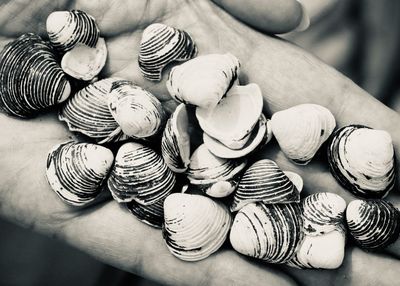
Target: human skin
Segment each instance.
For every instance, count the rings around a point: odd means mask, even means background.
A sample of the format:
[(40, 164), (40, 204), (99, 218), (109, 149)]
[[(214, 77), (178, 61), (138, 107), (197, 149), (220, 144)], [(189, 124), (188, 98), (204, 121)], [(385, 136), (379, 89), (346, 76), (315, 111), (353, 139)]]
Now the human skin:
[[(114, 201), (106, 201), (85, 209), (79, 209), (65, 205), (50, 188), (45, 177), (46, 156), (51, 147), (74, 137), (57, 118), (55, 113), (50, 112), (28, 120), (15, 119), (4, 114), (0, 114), (0, 215), (14, 222), (66, 242), (108, 264), (168, 285), (395, 285), (398, 279), (399, 259), (399, 241), (384, 253), (367, 253), (350, 244), (346, 249), (346, 257), (342, 266), (336, 270), (300, 270), (263, 263), (240, 255), (227, 247), (206, 259), (195, 263), (183, 262), (171, 255), (164, 244), (160, 231), (141, 223), (125, 209)], [(353, 123), (359, 123), (386, 130), (392, 135), (396, 152), (400, 154), (400, 134), (397, 130), (400, 123), (400, 116), (382, 104), (341, 74), (305, 51), (285, 41), (256, 31), (233, 17), (220, 7), (209, 1), (103, 1), (54, 2), (50, 1), (26, 1), (25, 17), (11, 16), (0, 9), (3, 36), (10, 38), (27, 31), (43, 31), (46, 16), (55, 9), (79, 8), (93, 15), (98, 21), (101, 31), (106, 37), (109, 54), (103, 77), (113, 75), (132, 80), (155, 94), (170, 111), (174, 106), (165, 87), (165, 79), (157, 84), (144, 80), (138, 69), (137, 54), (142, 30), (150, 23), (161, 22), (188, 31), (196, 41), (200, 54), (230, 52), (238, 57), (242, 65), (241, 84), (256, 82), (264, 94), (265, 111), (269, 116), (274, 112), (302, 103), (316, 103), (328, 107), (336, 118), (338, 127)], [(287, 160), (277, 148), (266, 146), (259, 155), (273, 159), (284, 169), (296, 171), (304, 178), (306, 194), (322, 191), (334, 192), (342, 195), (348, 202), (355, 198), (339, 185), (328, 172), (327, 165), (315, 160), (305, 167), (296, 166)], [(394, 190), (388, 197), (396, 206), (400, 206), (398, 190)], [(294, 8), (288, 17), (298, 18), (299, 8)], [(290, 5), (297, 5), (296, 1), (287, 1)], [(280, 0), (268, 0), (272, 5)]]

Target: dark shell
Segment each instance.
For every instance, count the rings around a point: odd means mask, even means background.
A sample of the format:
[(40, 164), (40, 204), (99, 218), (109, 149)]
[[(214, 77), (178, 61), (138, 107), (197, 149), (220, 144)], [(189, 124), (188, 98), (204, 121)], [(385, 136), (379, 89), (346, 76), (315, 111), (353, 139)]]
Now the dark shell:
[(161, 228), (164, 220), (164, 214), (163, 205), (164, 201), (163, 199), (158, 201), (153, 204), (145, 206), (133, 200), (132, 201), (127, 203), (126, 205), (130, 212), (134, 215), (141, 221), (149, 225), (157, 228)]

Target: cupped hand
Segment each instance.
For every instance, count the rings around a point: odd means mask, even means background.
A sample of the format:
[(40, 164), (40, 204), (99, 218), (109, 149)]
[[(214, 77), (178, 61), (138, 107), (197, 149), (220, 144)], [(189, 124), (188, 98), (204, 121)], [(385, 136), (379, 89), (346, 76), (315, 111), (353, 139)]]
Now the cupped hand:
[[(0, 214), (11, 220), (33, 229), (61, 239), (105, 262), (127, 271), (170, 285), (394, 285), (397, 275), (396, 270), (399, 266), (399, 242), (390, 248), (390, 253), (376, 254), (367, 253), (351, 245), (347, 247), (345, 261), (339, 269), (326, 271), (314, 270), (299, 270), (264, 263), (247, 258), (229, 249), (220, 250), (205, 260), (193, 263), (180, 261), (169, 253), (163, 242), (160, 231), (143, 224), (115, 202), (111, 200), (82, 210), (70, 207), (61, 202), (46, 182), (45, 169), (47, 152), (53, 145), (68, 140), (73, 136), (54, 114), (50, 113), (28, 120), (20, 120), (0, 114)], [(300, 103), (316, 103), (328, 107), (335, 116), (339, 127), (351, 123), (360, 123), (391, 132), (397, 154), (400, 154), (400, 133), (396, 131), (400, 123), (400, 116), (383, 105), (342, 75), (298, 47), (274, 37), (267, 36), (249, 27), (254, 25), (255, 19), (241, 18), (242, 22), (229, 14), (238, 16), (238, 6), (226, 6), (227, 1), (187, 1), (180, 0), (160, 1), (67, 1), (61, 2), (44, 1), (26, 2), (25, 13), (16, 7), (22, 1), (8, 3), (0, 11), (0, 17), (5, 37), (12, 37), (28, 31), (43, 31), (46, 16), (53, 10), (78, 8), (95, 16), (107, 41), (109, 53), (108, 61), (102, 76), (114, 75), (129, 79), (153, 92), (171, 109), (174, 105), (166, 90), (164, 81), (156, 84), (145, 81), (138, 70), (137, 53), (142, 30), (152, 22), (161, 22), (188, 31), (196, 41), (200, 54), (230, 52), (238, 57), (242, 65), (241, 83), (255, 82), (260, 85), (265, 99), (265, 112), (269, 114)], [(348, 201), (354, 199), (349, 193), (342, 189), (330, 175), (326, 165), (316, 161), (305, 167), (299, 167), (292, 164), (275, 148), (267, 145), (260, 154), (275, 160), (284, 169), (293, 170), (301, 174), (305, 182), (305, 193), (324, 191), (339, 193)], [(294, 29), (299, 23), (302, 12), (298, 2), (277, 0), (259, 1), (252, 0), (251, 5), (271, 5), (275, 10), (261, 11), (270, 27), (277, 26), (274, 31), (257, 27), (261, 31), (276, 32)], [(399, 207), (400, 201), (395, 189), (388, 199)], [(278, 19), (292, 19), (291, 26), (282, 27)], [(282, 15), (277, 17), (276, 11), (282, 11)]]

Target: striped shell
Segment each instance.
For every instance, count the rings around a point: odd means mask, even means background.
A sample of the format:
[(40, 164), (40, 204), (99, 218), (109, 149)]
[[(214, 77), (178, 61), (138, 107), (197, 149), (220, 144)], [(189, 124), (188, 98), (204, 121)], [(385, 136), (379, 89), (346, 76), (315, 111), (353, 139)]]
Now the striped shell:
[(271, 263), (284, 263), (291, 259), (303, 237), (302, 231), (301, 208), (299, 204), (282, 204), (266, 205), (259, 202), (247, 204), (239, 211), (234, 219), (230, 234), (230, 241), (234, 249), (242, 254), (261, 259)]
[(0, 54), (0, 108), (9, 114), (21, 117), (28, 117), (33, 116), (42, 110), (66, 100), (71, 91), (71, 87), (65, 75), (57, 62), (56, 57), (50, 46), (37, 35), (32, 33), (28, 33), (21, 36), (17, 39), (7, 44)]
[(159, 23), (154, 23), (149, 26), (143, 31), (138, 58), (139, 67), (144, 77), (149, 80), (156, 81), (160, 81), (162, 76), (162, 70), (169, 64), (176, 61), (186, 61), (196, 56), (197, 52), (197, 48), (192, 38), (187, 32)]
[(79, 10), (73, 10), (71, 11), (56, 11), (50, 14), (47, 19), (46, 24), (47, 33), (48, 33), (50, 41), (53, 47), (60, 52), (64, 53), (72, 49), (78, 43), (84, 44), (90, 47), (95, 47), (97, 43), (100, 33), (95, 20), (91, 15)]
[(237, 211), (246, 205), (253, 202), (263, 202), (267, 204), (281, 203), (300, 202), (300, 193), (292, 182), (279, 167), (274, 161), (267, 159), (262, 159), (252, 164), (245, 172), (239, 182), (237, 190), (235, 193), (233, 202), (231, 206), (231, 211)]
[(108, 99), (109, 108), (113, 116), (120, 126), (123, 132), (127, 135), (136, 138), (145, 138), (153, 136), (160, 132), (165, 125), (166, 115), (160, 102), (154, 95), (131, 82), (126, 80), (121, 80), (119, 81), (113, 82), (110, 95)]
[(157, 228), (161, 228), (164, 220), (164, 212), (163, 208), (164, 200), (162, 199), (150, 205), (143, 205), (133, 200), (127, 203), (126, 205), (130, 212), (141, 221), (149, 225)]
[(347, 208), (346, 213), (347, 224), (351, 235), (362, 248), (373, 250), (381, 249), (392, 243), (398, 239), (400, 230), (400, 215), (398, 210), (388, 202), (381, 200), (370, 200), (366, 201), (362, 200), (355, 200), (350, 202)]
[(313, 157), (321, 146), (328, 138), (336, 126), (335, 119), (330, 111), (326, 108), (322, 106), (314, 104), (301, 104), (282, 111), (277, 112), (272, 115), (271, 122), (273, 133), (285, 155), (296, 163), (299, 164), (307, 164)]
[(165, 222), (163, 228), (163, 236), (167, 246), (172, 254), (182, 260), (189, 261), (196, 261), (204, 259), (219, 249), (226, 239), (231, 223), (231, 217), (229, 212), (224, 205), (205, 196), (175, 193), (166, 198), (164, 204), (164, 216)]
[(93, 144), (83, 143), (68, 142), (56, 146), (51, 150), (48, 156), (46, 173), (49, 184), (59, 197), (65, 202), (71, 205), (78, 206), (83, 206), (93, 201), (99, 194), (103, 187), (103, 182), (107, 176), (112, 165), (114, 157), (111, 151), (105, 147)]
[(143, 205), (151, 205), (164, 198), (172, 191), (176, 181), (174, 173), (170, 170), (164, 162), (161, 156), (151, 149), (138, 143), (128, 142), (121, 146), (116, 156), (114, 165), (108, 180), (108, 186), (114, 199), (120, 202), (127, 202), (134, 200)]
[(237, 58), (228, 52), (227, 54), (210, 54), (197, 57), (186, 62), (178, 66), (173, 67), (169, 75), (167, 83), (167, 88), (171, 96), (177, 101), (198, 106), (204, 108), (214, 108), (226, 93), (234, 84), (237, 80), (239, 73), (240, 64)]
[(337, 130), (334, 134), (330, 142), (328, 149), (328, 159), (331, 173), (339, 182), (343, 186), (357, 196), (369, 198), (383, 198), (394, 186), (395, 181), (394, 162), (394, 150), (390, 134), (382, 130), (375, 130), (365, 126), (359, 125), (350, 125)]

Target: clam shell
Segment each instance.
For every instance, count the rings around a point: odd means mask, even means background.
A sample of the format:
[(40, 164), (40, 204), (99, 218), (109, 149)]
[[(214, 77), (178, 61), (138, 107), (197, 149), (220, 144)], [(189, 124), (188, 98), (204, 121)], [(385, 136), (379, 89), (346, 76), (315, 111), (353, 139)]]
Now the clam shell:
[(282, 111), (277, 112), (272, 115), (271, 122), (273, 133), (285, 155), (296, 163), (299, 164), (307, 164), (313, 157), (321, 146), (328, 138), (334, 129), (336, 124), (332, 113), (326, 108), (322, 106), (314, 104), (301, 104)]
[(164, 200), (162, 199), (150, 205), (143, 205), (133, 200), (127, 203), (126, 205), (130, 212), (141, 221), (153, 227), (161, 228), (164, 220), (164, 212), (163, 208)]
[(100, 33), (95, 20), (93, 17), (85, 12), (78, 10), (73, 10), (71, 11), (55, 11), (48, 16), (46, 23), (46, 27), (49, 38), (52, 45), (55, 49), (61, 52), (66, 52), (72, 49), (76, 44), (80, 43), (91, 47), (95, 47), (99, 38)]
[(237, 190), (234, 196), (233, 202), (231, 206), (231, 211), (237, 211), (249, 203), (261, 201), (269, 204), (299, 202), (300, 200), (300, 193), (292, 182), (278, 166), (274, 161), (267, 159), (262, 159), (252, 164), (244, 173), (239, 182)]
[(234, 220), (230, 233), (230, 241), (234, 249), (242, 254), (261, 259), (271, 263), (285, 263), (291, 259), (303, 237), (302, 232), (301, 208), (299, 204), (281, 204), (267, 205), (259, 202), (247, 204), (237, 214)]
[(138, 58), (139, 67), (144, 77), (149, 80), (156, 81), (160, 81), (162, 76), (162, 70), (170, 63), (178, 61), (186, 61), (196, 56), (197, 52), (197, 48), (192, 38), (187, 32), (159, 23), (154, 23), (149, 26), (143, 31)]
[(330, 142), (328, 149), (328, 159), (331, 173), (337, 180), (340, 184), (357, 196), (369, 198), (383, 198), (394, 186), (395, 181), (394, 162), (394, 150), (390, 134), (382, 130), (375, 130), (365, 126), (359, 125), (350, 125), (337, 130), (334, 134)]
[(160, 132), (165, 125), (166, 119), (166, 115), (159, 100), (149, 92), (129, 81), (121, 80), (113, 83), (108, 101), (110, 111), (113, 116), (120, 126), (123, 132), (127, 135), (136, 138), (145, 138), (153, 136)]
[(362, 200), (355, 200), (350, 202), (347, 208), (346, 213), (347, 224), (351, 235), (362, 248), (373, 250), (381, 249), (394, 242), (398, 239), (400, 230), (400, 218), (399, 211), (392, 205), (388, 202), (381, 200), (370, 200), (366, 201)]
[(102, 146), (86, 143), (67, 142), (56, 146), (51, 150), (48, 156), (46, 173), (49, 184), (59, 197), (65, 202), (71, 205), (78, 206), (83, 206), (93, 201), (99, 194), (102, 189), (103, 182), (107, 176), (113, 162), (114, 156), (110, 150)]
[(237, 58), (228, 52), (227, 54), (210, 54), (197, 57), (173, 68), (170, 73), (167, 83), (167, 88), (171, 96), (178, 101), (208, 109), (214, 108), (230, 88), (237, 80), (239, 73), (239, 62)]
[(167, 246), (172, 254), (182, 260), (189, 261), (197, 261), (207, 257), (219, 249), (226, 239), (231, 223), (231, 217), (229, 212), (224, 205), (204, 196), (176, 193), (166, 197), (164, 204), (164, 216), (165, 222), (163, 228), (163, 236)]
[(30, 117), (42, 110), (66, 100), (71, 91), (71, 87), (65, 75), (57, 62), (56, 57), (50, 46), (37, 35), (32, 33), (28, 33), (21, 36), (17, 39), (7, 44), (0, 54), (0, 105), (1, 109), (9, 114), (21, 117)]
[(134, 200), (143, 205), (150, 205), (155, 203), (159, 200), (165, 198), (172, 190), (176, 181), (174, 173), (168, 168), (161, 156), (151, 149), (141, 144), (132, 142), (128, 142), (121, 146), (116, 156), (114, 165), (108, 180), (108, 186), (114, 199), (120, 202), (127, 202)]

